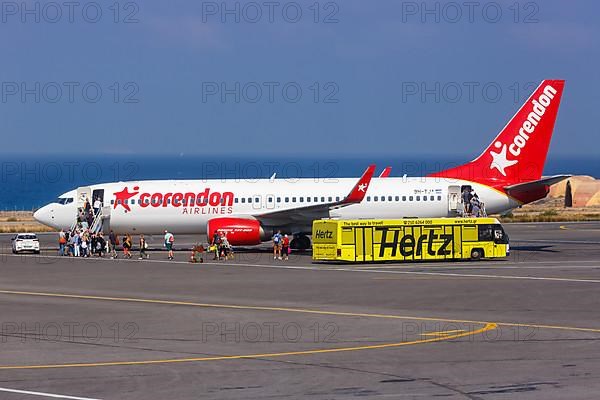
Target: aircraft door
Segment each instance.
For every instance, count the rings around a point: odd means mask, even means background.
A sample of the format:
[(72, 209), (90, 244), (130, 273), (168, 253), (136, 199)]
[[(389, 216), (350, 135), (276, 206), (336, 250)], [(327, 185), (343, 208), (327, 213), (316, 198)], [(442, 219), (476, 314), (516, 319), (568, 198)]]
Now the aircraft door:
[(85, 202), (86, 198), (90, 204), (91, 207), (92, 203), (92, 192), (90, 187), (81, 187), (77, 188), (77, 193), (76, 202), (77, 208), (81, 208), (84, 207)]
[(448, 186), (448, 216), (453, 216), (457, 215), (462, 211), (460, 186)]
[(103, 206), (105, 204), (104, 195), (104, 189), (95, 189), (97, 190), (93, 190), (91, 198), (92, 198), (92, 206), (96, 199), (98, 199), (102, 202)]

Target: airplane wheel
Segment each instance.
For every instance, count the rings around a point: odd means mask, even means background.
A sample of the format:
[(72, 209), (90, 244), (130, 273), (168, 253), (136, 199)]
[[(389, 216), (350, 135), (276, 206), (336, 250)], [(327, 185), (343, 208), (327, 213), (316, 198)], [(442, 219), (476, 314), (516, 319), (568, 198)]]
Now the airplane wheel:
[(290, 245), (291, 248), (297, 250), (306, 250), (310, 248), (311, 244), (310, 239), (306, 236), (298, 236), (291, 240)]

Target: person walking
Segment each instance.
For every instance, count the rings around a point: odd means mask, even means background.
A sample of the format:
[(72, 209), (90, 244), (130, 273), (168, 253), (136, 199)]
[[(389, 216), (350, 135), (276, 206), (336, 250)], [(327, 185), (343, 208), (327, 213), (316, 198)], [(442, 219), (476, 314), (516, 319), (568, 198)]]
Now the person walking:
[(148, 250), (148, 245), (144, 236), (144, 234), (141, 234), (139, 240), (140, 251), (139, 255), (139, 259), (147, 259), (150, 257), (149, 256), (146, 252), (147, 248)]
[(166, 230), (165, 229), (164, 242), (165, 248), (167, 249), (168, 253), (168, 257), (169, 261), (174, 259), (173, 249), (174, 239), (174, 235)]
[(78, 257), (80, 256), (80, 252), (81, 238), (79, 231), (77, 230), (73, 236), (72, 238), (74, 251), (73, 252), (74, 257)]
[(99, 197), (97, 197), (94, 202), (93, 205), (94, 212), (94, 216), (97, 216), (101, 207), (102, 207), (102, 202), (101, 202)]
[(215, 260), (219, 259), (219, 249), (221, 241), (221, 237), (218, 231), (216, 230), (215, 230), (210, 244), (209, 246), (209, 250), (211, 250), (214, 252), (214, 256), (213, 260)]
[(114, 259), (118, 257), (117, 250), (116, 252), (116, 247), (119, 243), (118, 241), (118, 237), (114, 232), (113, 230), (110, 230), (109, 235), (108, 246), (108, 250), (111, 255), (111, 259)]
[(281, 240), (282, 238), (281, 231), (279, 230), (274, 234), (272, 238), (273, 244), (273, 259), (282, 259), (281, 256)]
[(282, 239), (282, 244), (281, 251), (283, 259), (284, 260), (288, 260), (289, 258), (289, 246), (290, 242), (289, 238), (287, 234), (286, 233)]
[(96, 237), (96, 243), (94, 248), (96, 253), (98, 257), (103, 257), (103, 253), (106, 245), (106, 242), (104, 238), (102, 233), (99, 233)]
[(132, 239), (130, 235), (126, 234), (123, 238), (123, 249), (124, 257), (128, 258), (132, 257), (131, 253), (132, 243)]
[(64, 256), (65, 254), (65, 247), (67, 243), (66, 236), (64, 230), (61, 229), (60, 233), (59, 231), (59, 254), (60, 256)]

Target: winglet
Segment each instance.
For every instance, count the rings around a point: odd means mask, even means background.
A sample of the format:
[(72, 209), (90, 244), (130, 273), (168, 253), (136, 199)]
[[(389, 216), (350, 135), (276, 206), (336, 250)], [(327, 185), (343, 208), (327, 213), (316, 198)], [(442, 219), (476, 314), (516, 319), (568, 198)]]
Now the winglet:
[(389, 176), (391, 172), (392, 168), (391, 166), (387, 166), (381, 173), (379, 176), (379, 178), (385, 178)]
[(358, 181), (346, 198), (345, 197), (341, 204), (358, 203), (362, 202), (365, 196), (372, 177), (374, 173), (376, 166), (373, 164), (368, 167)]

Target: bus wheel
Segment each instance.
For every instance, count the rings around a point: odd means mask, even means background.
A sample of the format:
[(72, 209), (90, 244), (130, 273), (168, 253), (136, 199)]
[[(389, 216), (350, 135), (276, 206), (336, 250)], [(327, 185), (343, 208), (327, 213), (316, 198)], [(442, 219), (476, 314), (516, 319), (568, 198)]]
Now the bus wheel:
[(483, 250), (481, 249), (473, 249), (471, 252), (471, 259), (474, 260), (480, 260), (483, 256)]

